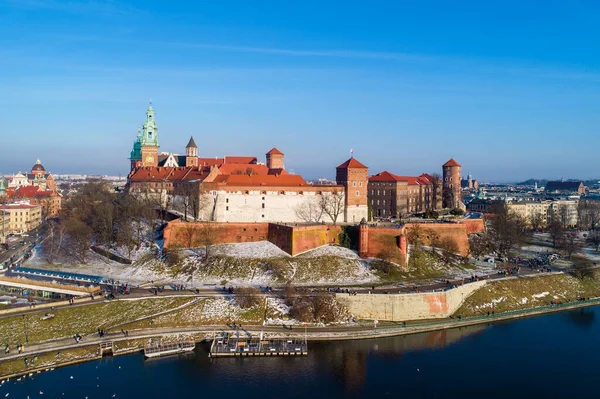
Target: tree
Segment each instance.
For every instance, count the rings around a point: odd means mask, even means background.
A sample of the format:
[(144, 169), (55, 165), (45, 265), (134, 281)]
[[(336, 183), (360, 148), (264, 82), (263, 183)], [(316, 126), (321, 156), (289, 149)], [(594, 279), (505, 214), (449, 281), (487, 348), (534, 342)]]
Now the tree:
[(317, 198), (313, 196), (309, 196), (304, 199), (304, 201), (297, 205), (295, 209), (295, 213), (298, 218), (304, 222), (309, 223), (315, 223), (320, 221), (323, 214), (324, 210), (323, 206)]
[(559, 207), (558, 216), (558, 218), (564, 229), (567, 229), (569, 226), (569, 222), (570, 222), (569, 218), (568, 209), (565, 205)]
[(455, 259), (459, 249), (457, 242), (451, 237), (447, 236), (442, 239), (440, 243), (441, 255), (441, 259), (445, 266), (449, 266)]
[(243, 287), (235, 289), (235, 295), (237, 304), (243, 309), (246, 309), (261, 305), (264, 301), (264, 298), (262, 297), (259, 289), (252, 287)]
[(319, 207), (324, 214), (328, 215), (334, 225), (336, 225), (338, 217), (344, 212), (345, 204), (345, 195), (343, 191), (333, 191), (335, 192), (321, 194), (319, 198)]
[(197, 232), (198, 242), (199, 245), (204, 248), (205, 252), (205, 263), (207, 263), (212, 259), (213, 253), (213, 249), (214, 245), (218, 242), (219, 235), (221, 234), (221, 229), (215, 224), (211, 222), (204, 222), (200, 224)]
[(200, 229), (198, 225), (194, 223), (183, 223), (182, 226), (181, 232), (184, 239), (186, 243), (186, 247), (188, 248), (192, 248), (195, 240), (198, 235), (199, 237), (199, 231)]
[(487, 255), (490, 251), (490, 245), (488, 239), (488, 234), (474, 234), (469, 237), (469, 243), (470, 253), (473, 257), (478, 258)]
[(493, 251), (504, 257), (508, 256), (510, 251), (524, 244), (528, 236), (524, 221), (517, 215), (513, 213), (509, 213), (505, 210), (494, 216), (491, 220), (486, 232), (488, 242)]
[(351, 248), (351, 241), (349, 236), (347, 232), (343, 230), (343, 231), (339, 233), (338, 238), (340, 247), (341, 246), (347, 248)]
[(548, 232), (552, 240), (553, 246), (555, 248), (560, 246), (564, 237), (565, 230), (563, 226), (556, 218), (553, 218), (548, 226)]
[(436, 173), (429, 175), (432, 176), (430, 180), (432, 184), (432, 208), (433, 210), (442, 208), (441, 200), (442, 184), (442, 179), (440, 175)]
[(530, 225), (532, 229), (532, 230), (536, 231), (540, 230), (544, 228), (546, 224), (546, 220), (541, 212), (537, 212), (537, 213), (532, 214), (529, 219)]
[(93, 231), (91, 227), (83, 221), (82, 221), (78, 215), (74, 214), (65, 220), (65, 231), (67, 239), (67, 246), (70, 250), (69, 253), (82, 263), (85, 264), (87, 259), (86, 254), (90, 247), (93, 235)]
[(423, 243), (424, 235), (424, 233), (420, 225), (416, 224), (407, 229), (406, 236), (408, 243), (412, 245), (417, 249), (420, 249)]
[(44, 239), (42, 248), (45, 256), (48, 263), (53, 264), (61, 248), (63, 243), (65, 227), (64, 224), (61, 224), (58, 219), (47, 219), (44, 230)]
[(564, 236), (564, 250), (569, 258), (571, 258), (572, 254), (579, 251), (583, 248), (583, 244), (580, 239), (578, 230), (568, 230)]
[(591, 230), (588, 234), (586, 241), (589, 243), (587, 244), (593, 245), (596, 251), (600, 251), (600, 231), (598, 230)]

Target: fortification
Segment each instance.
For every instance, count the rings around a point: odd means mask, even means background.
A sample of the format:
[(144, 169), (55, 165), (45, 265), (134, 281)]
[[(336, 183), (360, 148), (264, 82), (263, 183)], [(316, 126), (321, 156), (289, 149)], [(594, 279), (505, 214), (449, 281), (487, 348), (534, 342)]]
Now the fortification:
[(465, 210), (465, 207), (461, 199), (461, 165), (453, 159), (451, 159), (442, 166), (443, 174), (442, 206), (445, 208), (453, 209), (457, 208)]

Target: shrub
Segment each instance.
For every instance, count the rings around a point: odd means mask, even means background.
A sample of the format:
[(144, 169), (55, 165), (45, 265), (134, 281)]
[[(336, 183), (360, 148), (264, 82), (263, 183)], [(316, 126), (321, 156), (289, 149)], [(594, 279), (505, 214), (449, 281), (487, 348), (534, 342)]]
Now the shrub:
[(260, 294), (260, 290), (256, 288), (250, 287), (246, 287), (244, 288), (239, 288), (235, 290), (236, 301), (240, 308), (245, 309), (260, 305), (263, 301), (263, 298)]

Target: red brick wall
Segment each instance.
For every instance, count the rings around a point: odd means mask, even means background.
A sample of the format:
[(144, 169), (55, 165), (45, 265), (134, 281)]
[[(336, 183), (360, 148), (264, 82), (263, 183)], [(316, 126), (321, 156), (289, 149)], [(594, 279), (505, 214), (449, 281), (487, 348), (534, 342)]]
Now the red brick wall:
[[(442, 240), (447, 237), (454, 239), (458, 246), (460, 255), (467, 255), (469, 251), (469, 244), (466, 224), (436, 223), (434, 224), (419, 224), (422, 231), (426, 234), (426, 230), (434, 230), (439, 235), (439, 239)], [(403, 227), (405, 231), (416, 224), (408, 224)], [(429, 245), (429, 243), (425, 236), (424, 245)]]
[(485, 230), (484, 219), (463, 219), (459, 221), (459, 223), (465, 225), (467, 230), (467, 234), (483, 233)]
[(342, 231), (341, 227), (330, 225), (316, 225), (314, 226), (303, 226), (294, 228), (292, 234), (292, 250), (291, 254), (294, 255), (325, 245), (339, 243), (339, 235)]
[(383, 228), (375, 228), (369, 227), (368, 232), (368, 244), (367, 257), (379, 258), (387, 260), (398, 264), (405, 265), (406, 253), (401, 250), (401, 237), (403, 234), (403, 229)]
[[(164, 231), (164, 248), (184, 248), (189, 246), (190, 240), (189, 235), (190, 229), (195, 229), (199, 230), (207, 227), (213, 230), (215, 236), (214, 241), (217, 244), (265, 241), (268, 237), (268, 223), (222, 223), (208, 222), (185, 223), (178, 220), (169, 222)], [(191, 247), (202, 246), (197, 234), (191, 241)]]
[(293, 247), (292, 239), (293, 233), (293, 226), (282, 225), (276, 224), (268, 224), (268, 241), (272, 243), (287, 253), (292, 255)]

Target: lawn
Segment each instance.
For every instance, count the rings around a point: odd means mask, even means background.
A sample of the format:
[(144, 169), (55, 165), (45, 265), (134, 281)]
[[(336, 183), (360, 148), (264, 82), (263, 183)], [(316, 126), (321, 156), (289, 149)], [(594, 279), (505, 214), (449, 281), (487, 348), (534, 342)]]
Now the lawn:
[(98, 345), (89, 345), (57, 352), (52, 352), (43, 354), (36, 356), (26, 357), (29, 365), (27, 366), (23, 358), (4, 362), (0, 362), (0, 376), (9, 375), (19, 373), (24, 373), (28, 370), (50, 368), (66, 363), (78, 360), (99, 358)]
[[(17, 344), (26, 342), (26, 332), (29, 344), (71, 337), (76, 334), (84, 335), (96, 332), (98, 328), (108, 329), (112, 326), (175, 308), (192, 301), (192, 298), (162, 298), (158, 297), (131, 301), (125, 300), (103, 302), (82, 306), (69, 307), (58, 309), (52, 311), (46, 310), (28, 314), (0, 318), (0, 345), (8, 344), (14, 348)], [(51, 312), (56, 316), (49, 320), (40, 320), (45, 312)]]

